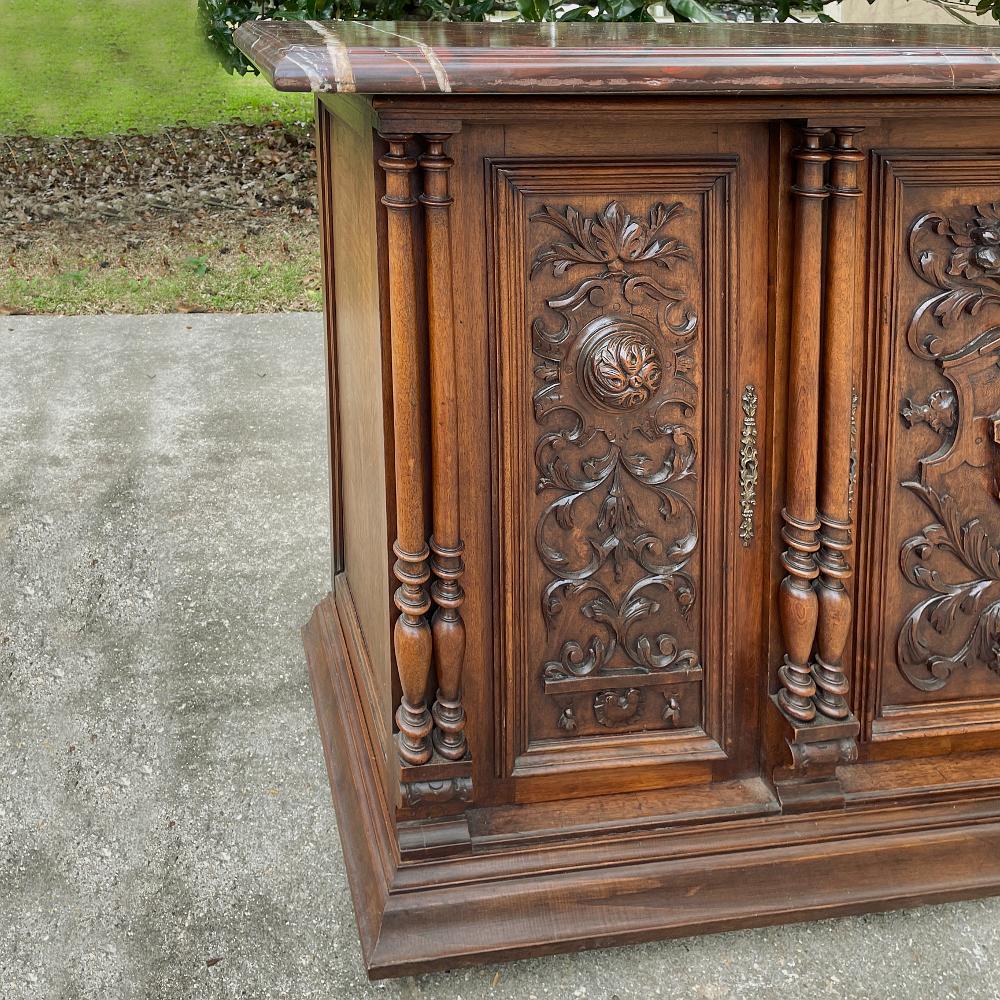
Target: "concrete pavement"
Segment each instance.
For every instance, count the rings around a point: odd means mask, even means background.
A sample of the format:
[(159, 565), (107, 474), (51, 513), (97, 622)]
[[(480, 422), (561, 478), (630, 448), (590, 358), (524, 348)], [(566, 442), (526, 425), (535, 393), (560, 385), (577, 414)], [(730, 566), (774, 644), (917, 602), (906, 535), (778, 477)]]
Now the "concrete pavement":
[(297, 630), (329, 583), (321, 320), (305, 316), (0, 317), (0, 999), (7, 1000), (425, 997), (437, 1000), (646, 1000), (650, 998), (1000, 998), (1000, 899), (544, 959), (370, 985), (362, 968)]

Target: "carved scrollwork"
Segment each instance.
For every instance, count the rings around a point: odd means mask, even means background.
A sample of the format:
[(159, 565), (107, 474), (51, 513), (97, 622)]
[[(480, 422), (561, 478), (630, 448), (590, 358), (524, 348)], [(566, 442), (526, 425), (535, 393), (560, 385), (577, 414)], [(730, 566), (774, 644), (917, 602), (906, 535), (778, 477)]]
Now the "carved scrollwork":
[[(1000, 675), (1000, 553), (976, 518), (963, 522), (955, 498), (939, 495), (933, 488), (914, 482), (902, 484), (922, 499), (938, 519), (903, 544), (900, 557), (901, 570), (909, 582), (932, 595), (919, 603), (906, 617), (897, 642), (898, 663), (908, 680), (922, 691), (934, 691), (944, 686), (956, 666), (969, 666), (975, 662), (983, 663)], [(960, 618), (971, 624), (964, 642), (951, 652), (936, 650), (942, 636), (954, 634)], [(938, 565), (948, 565), (947, 555), (957, 558), (968, 575), (967, 579), (951, 580), (947, 568), (937, 569)]]
[[(919, 217), (910, 229), (909, 254), (912, 265), (921, 276), (938, 290), (920, 303), (912, 318), (907, 335), (911, 349), (920, 357), (933, 360), (951, 352), (952, 345), (942, 340), (941, 332), (952, 329), (963, 314), (976, 316), (986, 304), (1000, 304), (1000, 203), (972, 207), (966, 218), (930, 212)], [(937, 324), (924, 323), (928, 316)]]
[[(977, 499), (966, 491), (954, 492), (958, 472), (998, 464), (994, 429), (1000, 402), (1000, 331), (994, 326), (970, 336), (967, 327), (957, 324), (962, 316), (977, 317), (988, 307), (1000, 307), (1000, 219), (995, 205), (974, 206), (952, 217), (930, 212), (916, 218), (909, 236), (910, 259), (916, 271), (938, 290), (919, 303), (906, 334), (909, 346), (918, 357), (933, 361), (952, 387), (933, 390), (924, 403), (903, 399), (900, 413), (912, 429), (923, 423), (943, 439), (934, 452), (919, 461), (919, 481), (902, 482), (932, 513), (936, 519), (902, 543), (899, 566), (907, 582), (927, 594), (906, 614), (897, 641), (897, 664), (908, 681), (922, 691), (940, 690), (957, 668), (981, 664), (1000, 675), (1000, 552), (978, 517), (963, 513), (962, 506)], [(995, 483), (992, 496), (986, 503), (996, 503)]]
[(746, 385), (742, 396), (743, 420), (740, 445), (740, 488), (741, 520), (739, 532), (742, 543), (746, 548), (751, 544), (754, 534), (754, 522), (758, 476), (757, 430), (756, 420), (758, 399), (756, 388), (752, 385)]
[(569, 289), (546, 298), (546, 306), (561, 320), (554, 328), (541, 316), (531, 324), (538, 385), (533, 396), (535, 418), (542, 430), (535, 447), (536, 492), (549, 498), (537, 519), (534, 545), (550, 577), (541, 594), (541, 610), (548, 630), (571, 603), (582, 619), (600, 627), (585, 640), (566, 639), (556, 659), (544, 663), (544, 678), (551, 680), (601, 673), (647, 672), (695, 666), (699, 658), (656, 620), (668, 599), (686, 621), (696, 600), (695, 581), (687, 570), (698, 540), (697, 516), (691, 500), (679, 487), (696, 473), (695, 431), (683, 421), (695, 412), (699, 391), (691, 376), (697, 319), (683, 289), (664, 283), (653, 268), (668, 271), (692, 257), (689, 248), (663, 231), (682, 212), (681, 205), (654, 204), (642, 222), (613, 201), (589, 219), (575, 209), (544, 206), (530, 220), (554, 227), (570, 238), (544, 246), (533, 261), (532, 276), (549, 266), (555, 279), (586, 265), (590, 270)]

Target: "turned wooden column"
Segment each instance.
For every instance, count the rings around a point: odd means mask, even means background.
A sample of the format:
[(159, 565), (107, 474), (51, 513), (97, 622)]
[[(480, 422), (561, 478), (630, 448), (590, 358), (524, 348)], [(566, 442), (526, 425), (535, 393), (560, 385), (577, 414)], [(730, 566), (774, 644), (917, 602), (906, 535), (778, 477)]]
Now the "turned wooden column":
[(819, 574), (816, 587), (819, 614), (816, 655), (811, 672), (816, 686), (814, 705), (821, 715), (837, 721), (851, 715), (846, 696), (850, 687), (841, 662), (849, 635), (852, 611), (850, 597), (845, 584), (851, 573), (848, 557), (851, 546), (850, 478), (851, 474), (855, 302), (856, 236), (858, 201), (861, 193), (858, 183), (859, 165), (865, 156), (853, 146), (860, 127), (835, 127), (830, 170), (830, 200), (828, 208), (826, 282), (822, 360), (821, 473), (819, 491), (820, 548), (817, 559)]
[(393, 641), (401, 688), (401, 702), (396, 714), (399, 758), (409, 765), (425, 764), (432, 755), (430, 736), (434, 724), (425, 701), (432, 659), (432, 632), (427, 617), (431, 604), (427, 588), (429, 573), (424, 503), (425, 484), (420, 427), (420, 413), (424, 392), (419, 355), (413, 210), (418, 203), (412, 193), (412, 179), (418, 162), (406, 150), (411, 134), (384, 134), (390, 150), (379, 161), (385, 172), (386, 192), (382, 200), (387, 209), (391, 333), (397, 538), (392, 549), (397, 557), (393, 571), (400, 584), (393, 598), (400, 613), (394, 628)]
[(432, 621), (434, 659), (438, 688), (433, 707), (433, 744), (439, 755), (449, 760), (460, 760), (466, 755), (465, 714), (461, 698), (466, 628), (460, 611), (465, 597), (461, 583), (464, 545), (460, 533), (457, 386), (452, 280), (449, 175), (453, 162), (443, 151), (448, 134), (427, 134), (427, 149), (420, 159), (425, 184), (420, 198), (425, 212), (428, 326), (429, 334), (432, 459), (433, 534), (430, 543), (433, 580), (431, 592), (436, 609)]
[(816, 496), (819, 417), (819, 372), (822, 316), (823, 238), (823, 206), (828, 193), (824, 177), (830, 154), (820, 146), (829, 129), (819, 127), (803, 128), (803, 143), (793, 153), (796, 168), (793, 189), (796, 201), (792, 286), (791, 339), (787, 417), (785, 503), (781, 536), (786, 547), (780, 559), (787, 573), (780, 587), (779, 608), (786, 653), (779, 674), (778, 704), (789, 717), (802, 723), (815, 719), (814, 697), (816, 690), (810, 666), (818, 621), (818, 603), (814, 582), (819, 572), (815, 557), (819, 547)]

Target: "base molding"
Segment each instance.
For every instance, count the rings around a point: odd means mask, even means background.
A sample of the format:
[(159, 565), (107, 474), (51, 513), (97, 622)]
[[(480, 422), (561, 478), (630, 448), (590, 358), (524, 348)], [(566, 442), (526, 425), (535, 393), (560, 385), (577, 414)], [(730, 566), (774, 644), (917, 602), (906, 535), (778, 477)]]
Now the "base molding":
[[(303, 635), (365, 964), (371, 979), (407, 975), (471, 964), (741, 928), (875, 911), (1000, 893), (1000, 794), (966, 792), (918, 803), (906, 798), (873, 803), (848, 791), (843, 809), (807, 814), (775, 811), (679, 826), (664, 815), (662, 825), (628, 830), (597, 829), (558, 840), (488, 837), (477, 843), (476, 828), (459, 816), (397, 823), (373, 763), (377, 759), (357, 707), (356, 672), (332, 594), (317, 607)], [(468, 810), (480, 819), (488, 810)]]

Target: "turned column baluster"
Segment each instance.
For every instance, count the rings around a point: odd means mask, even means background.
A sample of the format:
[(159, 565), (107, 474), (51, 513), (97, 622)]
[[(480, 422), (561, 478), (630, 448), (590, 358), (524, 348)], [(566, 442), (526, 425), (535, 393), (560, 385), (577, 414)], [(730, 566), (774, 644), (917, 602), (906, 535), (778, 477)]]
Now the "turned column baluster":
[(432, 658), (432, 635), (427, 616), (431, 603), (427, 588), (429, 575), (424, 503), (425, 489), (420, 420), (423, 392), (419, 357), (413, 211), (417, 203), (412, 193), (412, 179), (418, 162), (406, 152), (409, 134), (384, 134), (390, 150), (378, 161), (385, 172), (386, 192), (382, 200), (387, 209), (390, 298), (397, 538), (392, 549), (397, 558), (393, 570), (400, 584), (393, 598), (400, 613), (394, 628), (393, 641), (401, 688), (401, 703), (396, 713), (399, 758), (412, 766), (426, 763), (432, 755), (430, 734), (434, 725), (425, 700)]
[(852, 572), (847, 558), (851, 545), (851, 520), (850, 505), (852, 385), (855, 317), (854, 300), (856, 257), (859, 166), (865, 155), (854, 147), (854, 138), (861, 127), (835, 127), (835, 144), (831, 147), (830, 190), (827, 231), (826, 291), (822, 359), (822, 421), (823, 437), (820, 484), (819, 518), (821, 523), (820, 548), (817, 558), (819, 573), (816, 587), (819, 609), (816, 655), (811, 672), (817, 688), (813, 701), (819, 713), (831, 719), (845, 719), (851, 714), (846, 697), (850, 687), (841, 662), (851, 626), (851, 601), (845, 583)]
[(424, 175), (424, 190), (420, 197), (425, 213), (432, 436), (433, 533), (430, 544), (433, 580), (431, 591), (436, 608), (432, 621), (434, 657), (438, 688), (432, 711), (434, 722), (433, 743), (440, 756), (457, 761), (467, 753), (465, 712), (462, 703), (462, 677), (465, 649), (465, 627), (461, 612), (465, 594), (460, 582), (464, 569), (460, 521), (456, 355), (454, 333), (450, 216), (449, 172), (454, 162), (443, 151), (448, 134), (427, 134), (427, 151), (419, 158)]
[(829, 129), (810, 127), (803, 128), (803, 144), (793, 152), (797, 172), (792, 190), (796, 198), (789, 379), (787, 415), (785, 503), (781, 535), (786, 548), (780, 559), (787, 573), (780, 587), (779, 608), (786, 653), (779, 673), (778, 701), (783, 711), (793, 719), (806, 723), (815, 718), (815, 686), (809, 666), (818, 622), (818, 599), (813, 585), (818, 573), (815, 556), (819, 547), (816, 496), (819, 407), (819, 368), (821, 329), (823, 204), (829, 194), (823, 177), (830, 154), (819, 145)]

